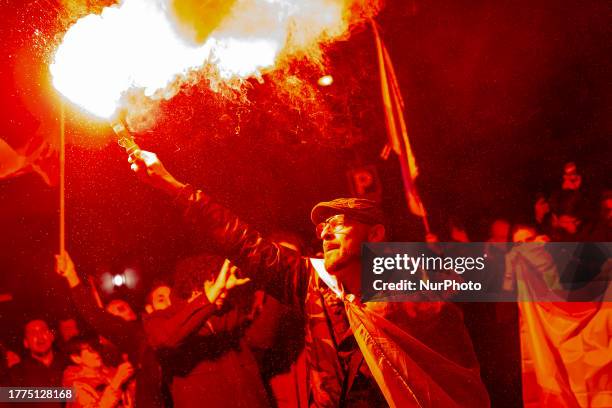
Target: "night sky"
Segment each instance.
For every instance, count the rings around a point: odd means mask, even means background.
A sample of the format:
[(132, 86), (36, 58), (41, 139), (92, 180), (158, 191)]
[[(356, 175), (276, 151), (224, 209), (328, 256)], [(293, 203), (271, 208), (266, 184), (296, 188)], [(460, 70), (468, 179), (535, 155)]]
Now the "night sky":
[[(434, 230), (444, 237), (448, 217), (459, 217), (477, 240), (491, 218), (501, 216), (517, 220), (529, 219), (535, 194), (558, 189), (564, 162), (575, 160), (591, 192), (610, 185), (610, 55), (610, 6), (602, 1), (432, 1), (390, 0), (377, 20), (394, 62), (407, 108), (405, 112), (413, 148), (420, 169), (419, 188)], [(187, 88), (155, 109), (153, 126), (136, 134), (142, 147), (155, 151), (177, 178), (201, 187), (265, 233), (281, 229), (300, 233), (308, 243), (314, 239), (308, 213), (316, 202), (350, 194), (347, 171), (369, 165), (376, 166), (383, 190), (383, 205), (393, 220), (395, 239), (422, 241), (423, 233), (419, 219), (407, 213), (396, 157), (383, 161), (378, 157), (386, 139), (372, 32), (367, 26), (357, 29), (350, 38), (327, 47), (327, 72), (336, 79), (331, 87), (318, 89), (315, 82), (322, 72), (311, 66), (296, 64), (291, 73), (316, 93), (296, 101), (278, 91), (271, 78), (251, 82), (246, 94), (248, 103), (224, 99), (201, 83)], [(165, 197), (137, 181), (108, 127), (69, 107), (67, 115), (67, 246), (81, 272), (120, 271), (127, 266), (139, 267), (145, 283), (156, 277), (168, 276), (178, 258), (203, 250), (198, 239), (181, 222), (181, 214)], [(56, 316), (65, 303), (66, 291), (51, 269), (58, 243), (58, 188), (45, 185), (35, 173), (0, 181), (0, 273), (0, 292), (13, 292), (16, 302), (0, 304), (2, 325), (14, 326), (13, 320), (43, 312)], [(57, 110), (46, 72), (47, 59), (62, 32), (55, 1), (1, 1), (3, 22), (1, 119), (3, 139), (17, 149), (32, 135), (57, 126)], [(10, 307), (20, 308), (24, 313), (7, 315)], [(142, 290), (130, 295), (135, 302), (141, 301)]]

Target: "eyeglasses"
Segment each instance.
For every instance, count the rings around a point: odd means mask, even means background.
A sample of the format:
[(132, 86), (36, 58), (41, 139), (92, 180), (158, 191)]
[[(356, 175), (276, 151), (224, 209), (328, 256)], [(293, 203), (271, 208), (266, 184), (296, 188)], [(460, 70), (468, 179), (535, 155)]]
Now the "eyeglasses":
[(342, 233), (342, 232), (346, 226), (346, 218), (344, 214), (340, 214), (333, 216), (318, 224), (316, 228), (317, 237), (322, 239), (324, 235), (327, 231), (331, 233)]

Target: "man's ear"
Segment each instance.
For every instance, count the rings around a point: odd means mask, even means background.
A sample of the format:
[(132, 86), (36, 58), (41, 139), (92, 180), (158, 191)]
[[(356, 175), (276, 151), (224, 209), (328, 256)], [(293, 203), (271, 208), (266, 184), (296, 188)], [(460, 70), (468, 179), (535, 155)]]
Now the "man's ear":
[(82, 363), (82, 359), (81, 359), (80, 355), (72, 354), (70, 356), (71, 361), (78, 365), (80, 365)]
[(151, 304), (146, 304), (145, 307), (145, 311), (149, 314), (153, 313), (153, 308)]
[(30, 348), (29, 345), (29, 341), (28, 343), (27, 339), (24, 338), (23, 343), (25, 349), (29, 349)]
[(368, 235), (368, 241), (371, 242), (381, 242), (385, 240), (385, 236), (386, 232), (385, 227), (381, 224), (377, 224), (369, 228)]

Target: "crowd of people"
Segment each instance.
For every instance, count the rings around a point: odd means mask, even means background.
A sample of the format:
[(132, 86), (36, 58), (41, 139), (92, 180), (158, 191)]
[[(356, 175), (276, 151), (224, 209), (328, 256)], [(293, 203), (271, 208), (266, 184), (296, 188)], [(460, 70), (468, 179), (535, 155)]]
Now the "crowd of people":
[[(499, 362), (486, 337), (472, 331), (472, 341), (465, 326), (477, 305), (464, 308), (445, 302), (413, 304), (361, 304), (358, 299), (361, 242), (385, 242), (387, 221), (376, 203), (363, 199), (340, 199), (317, 204), (310, 215), (322, 244), (321, 260), (300, 256), (307, 251), (300, 240), (287, 233), (266, 238), (198, 189), (174, 180), (154, 154), (143, 151), (131, 157), (132, 169), (147, 182), (171, 195), (211, 246), (211, 252), (182, 260), (176, 267), (170, 284), (158, 281), (150, 289), (141, 314), (127, 302), (116, 297), (101, 305), (92, 288), (84, 282), (67, 252), (56, 256), (56, 272), (63, 277), (79, 315), (53, 323), (39, 317), (26, 322), (23, 331), (23, 355), (2, 347), (0, 355), (0, 384), (14, 386), (72, 386), (76, 396), (70, 407), (179, 407), (202, 406), (221, 407), (452, 406), (487, 406), (496, 399), (494, 387), (505, 388), (505, 396), (520, 403), (520, 393), (508, 383), (520, 387), (518, 356), (509, 352), (506, 358), (514, 359), (515, 372), (494, 371), (491, 361)], [(551, 241), (612, 241), (612, 191), (604, 191), (594, 207), (573, 162), (565, 166), (561, 188), (536, 200), (531, 222), (496, 218), (490, 225), (489, 236), (474, 241), (486, 242), (488, 253), (502, 262), (514, 242)], [(457, 222), (450, 223), (449, 238), (457, 242), (470, 242), (469, 233)], [(512, 284), (503, 273), (494, 285), (509, 290)], [(91, 330), (81, 330), (79, 322), (85, 322)], [(514, 328), (505, 333), (511, 338)]]

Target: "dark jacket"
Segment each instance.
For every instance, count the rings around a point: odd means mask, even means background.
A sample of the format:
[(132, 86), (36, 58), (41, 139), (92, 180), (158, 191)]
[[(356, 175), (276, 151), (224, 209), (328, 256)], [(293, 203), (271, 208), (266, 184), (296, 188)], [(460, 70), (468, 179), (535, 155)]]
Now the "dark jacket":
[(209, 303), (205, 296), (201, 295), (190, 303), (183, 300), (174, 300), (171, 306), (167, 309), (155, 312), (144, 319), (144, 326), (151, 345), (156, 348), (165, 373), (172, 378), (171, 387), (174, 407), (197, 407), (205, 405), (211, 407), (268, 407), (268, 401), (255, 359), (246, 343), (244, 333), (247, 325), (246, 314), (234, 306), (218, 311), (216, 306)]
[(161, 368), (154, 350), (148, 345), (141, 321), (126, 321), (107, 312), (96, 304), (88, 288), (84, 284), (80, 284), (71, 290), (72, 299), (76, 308), (81, 315), (96, 331), (100, 335), (108, 339), (123, 352), (127, 353), (131, 362), (136, 370), (136, 407), (152, 408), (168, 406), (170, 402), (168, 397), (162, 391), (163, 384)]
[[(56, 354), (49, 368), (41, 362), (28, 355), (17, 364), (10, 369), (10, 379), (9, 385), (15, 387), (58, 387), (62, 386), (62, 376), (65, 365), (65, 361)], [(30, 404), (20, 404), (20, 406), (34, 406), (44, 408), (61, 407), (63, 404), (56, 402), (39, 402)]]
[[(307, 320), (306, 337), (306, 352), (310, 383), (309, 400), (310, 406), (331, 407), (350, 405), (353, 400), (356, 406), (377, 406), (381, 403), (379, 390), (363, 361), (363, 357), (355, 345), (350, 332), (340, 332), (347, 323), (343, 311), (339, 312), (337, 325), (324, 317), (335, 313), (327, 302), (328, 288), (321, 284), (310, 260), (299, 256), (296, 252), (276, 244), (262, 237), (259, 232), (246, 224), (228, 210), (212, 201), (208, 196), (188, 185), (176, 199), (184, 206), (187, 219), (193, 223), (209, 246), (233, 262), (262, 289), (281, 302), (304, 314)], [(441, 302), (432, 306), (407, 305), (390, 309), (403, 309), (397, 316), (387, 316), (404, 331), (445, 359), (469, 370), (478, 372), (478, 363), (470, 340), (457, 307), (451, 304)], [(471, 384), (476, 393), (482, 394), (481, 406), (489, 406), (482, 382)], [(347, 344), (334, 343), (331, 338), (321, 339), (318, 333), (329, 333)], [(459, 397), (470, 391), (456, 388), (450, 398)], [(364, 400), (361, 396), (368, 396), (369, 400)], [(427, 400), (427, 392), (422, 398)], [(332, 350), (325, 345), (332, 345)]]

